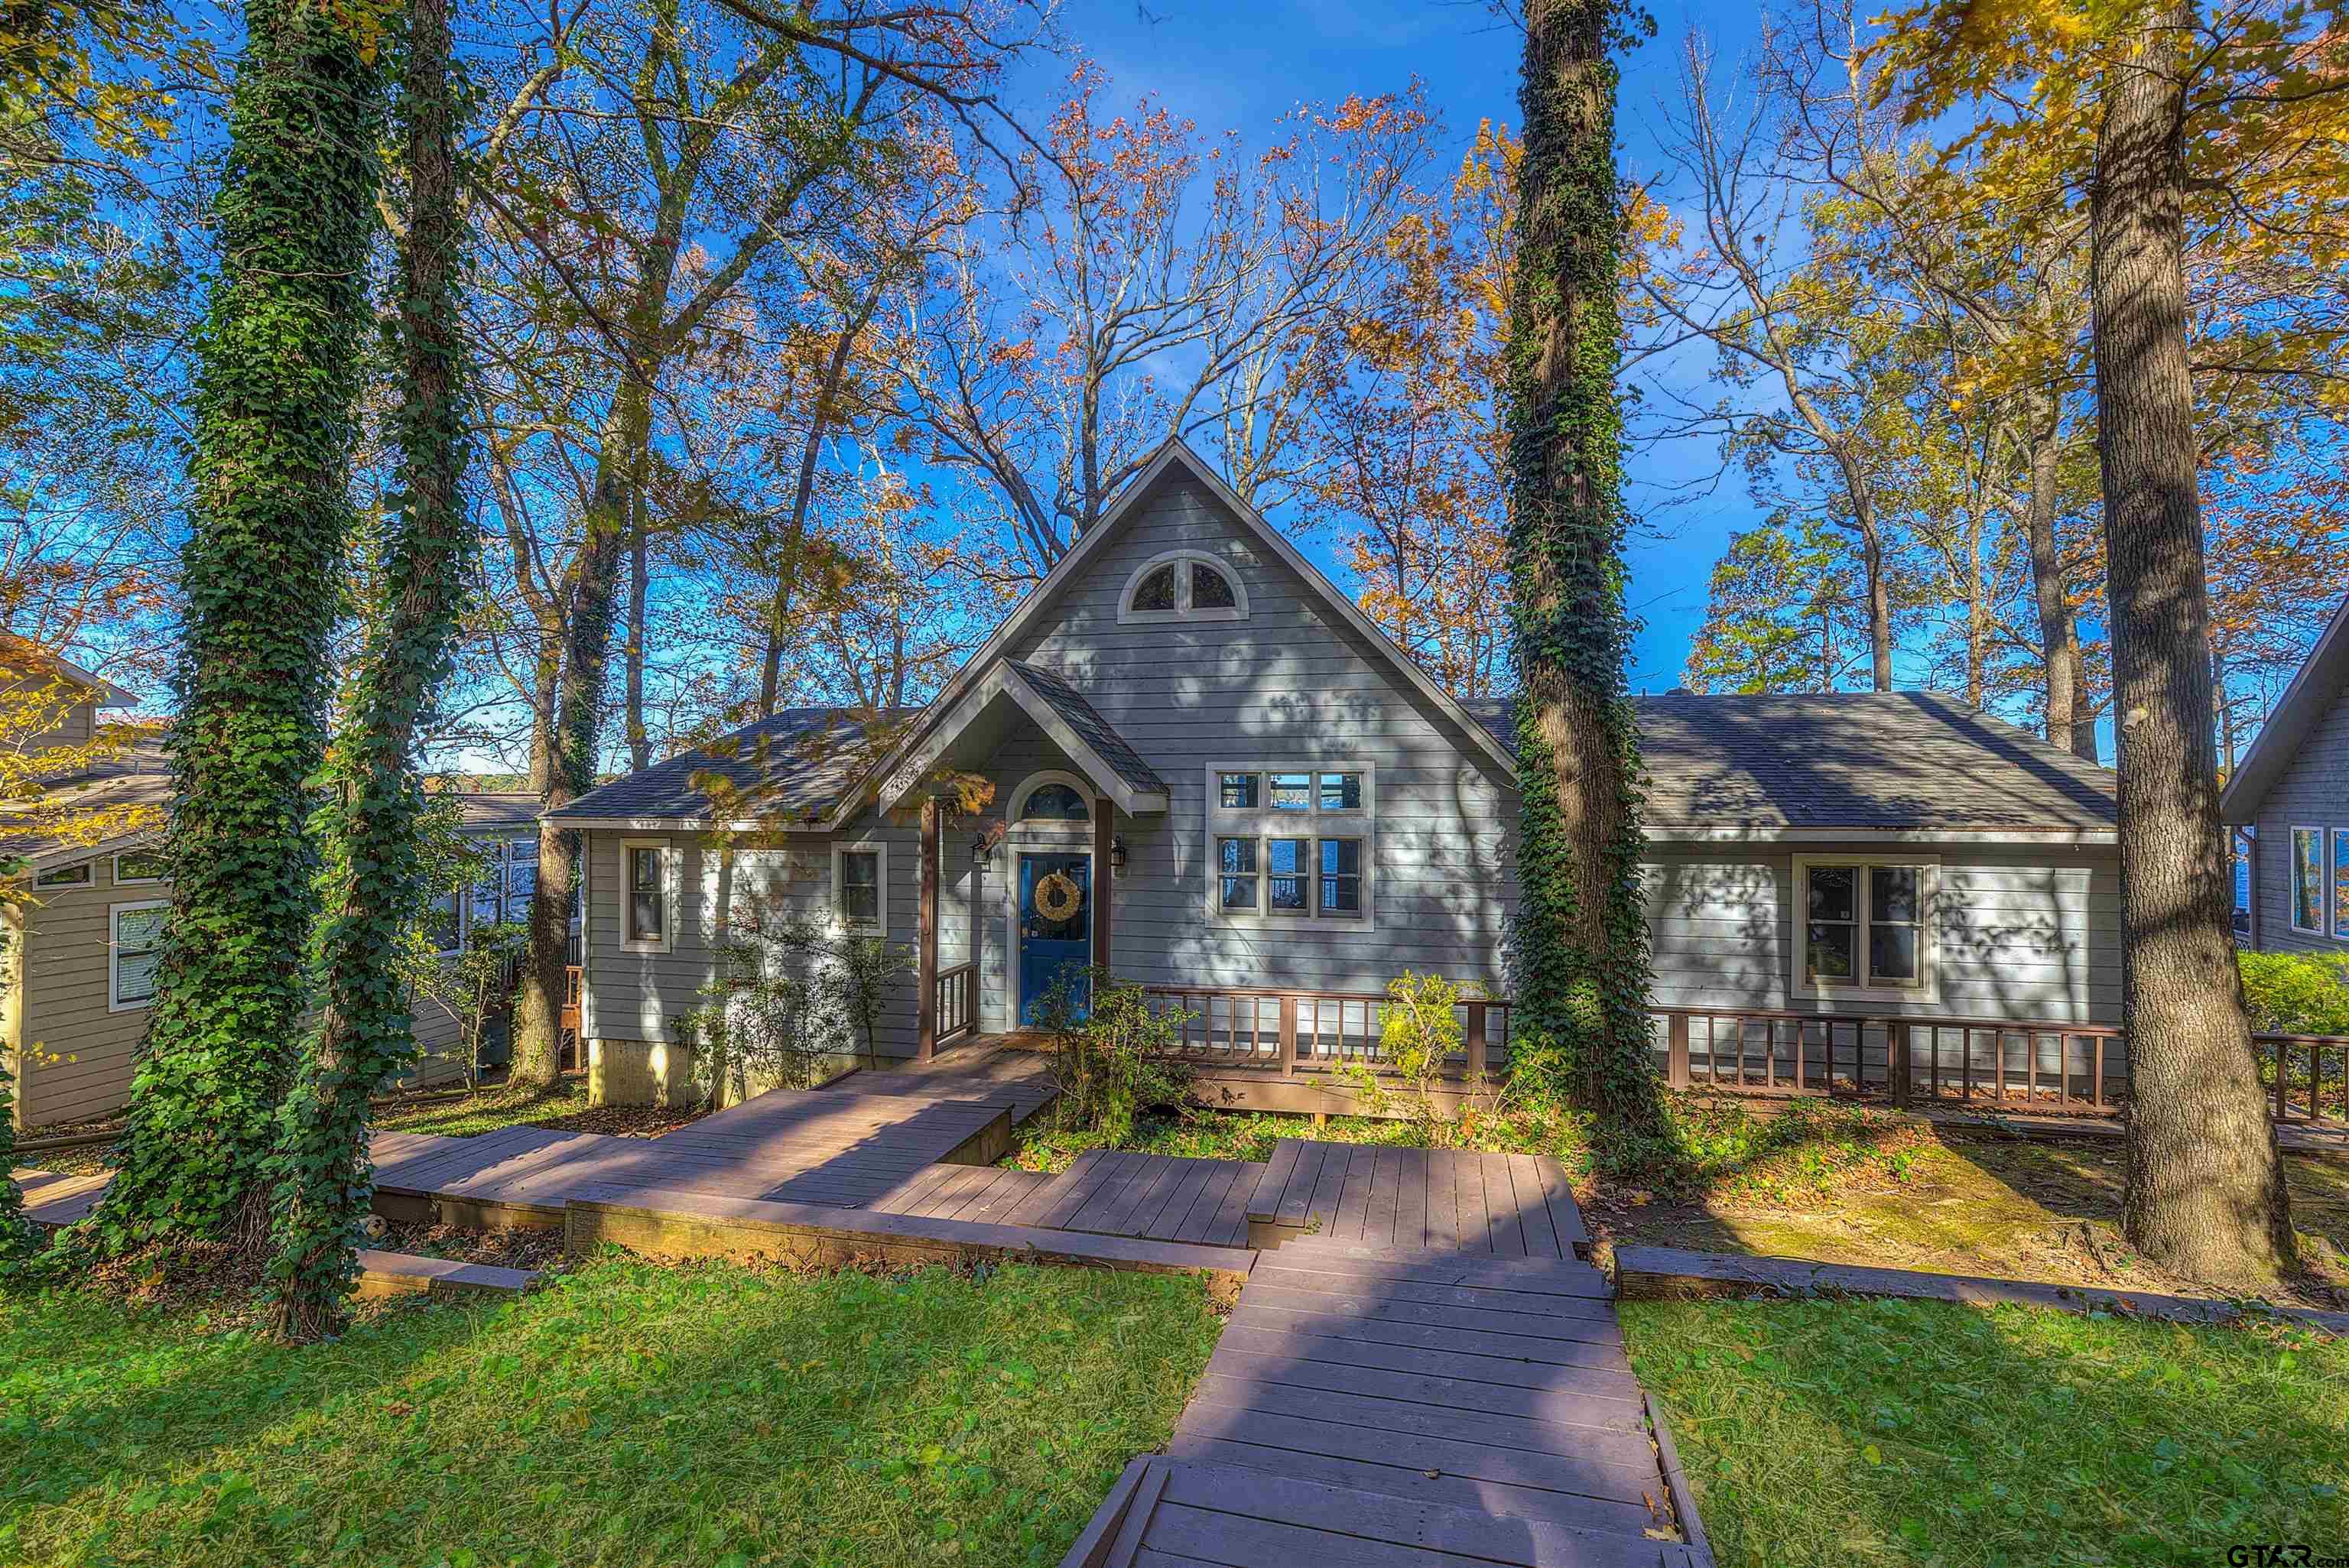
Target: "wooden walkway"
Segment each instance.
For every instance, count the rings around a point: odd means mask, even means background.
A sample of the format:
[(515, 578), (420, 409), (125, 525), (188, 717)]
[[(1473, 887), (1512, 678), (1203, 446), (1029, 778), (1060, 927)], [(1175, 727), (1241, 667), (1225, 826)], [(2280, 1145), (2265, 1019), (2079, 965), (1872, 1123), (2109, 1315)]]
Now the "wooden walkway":
[(1585, 1230), (1560, 1172), (1531, 1160), (1286, 1141), (1257, 1176), (1248, 1212), (1259, 1238), (1271, 1226), (1278, 1248), (1259, 1252), (1213, 1356), (1164, 1452), (1133, 1462), (1062, 1568), (1466, 1568), (1472, 1563), (1583, 1568), (1709, 1568), (1713, 1561), (1671, 1443), (1630, 1368), (1607, 1279), (1572, 1253)]
[(1550, 1157), (1342, 1144), (1284, 1139), (1278, 1143), (1247, 1209), (1259, 1245), (1301, 1235), (1379, 1246), (1507, 1257), (1574, 1258), (1588, 1249), (1588, 1238), (1561, 1166)]

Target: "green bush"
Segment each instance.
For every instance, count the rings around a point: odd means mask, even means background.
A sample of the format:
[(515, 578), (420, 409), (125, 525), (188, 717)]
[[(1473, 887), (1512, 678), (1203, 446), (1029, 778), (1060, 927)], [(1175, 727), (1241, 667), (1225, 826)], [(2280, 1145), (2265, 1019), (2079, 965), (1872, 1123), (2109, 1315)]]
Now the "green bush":
[(1054, 1125), (1061, 1148), (1123, 1147), (1133, 1140), (1140, 1115), (1155, 1107), (1186, 1104), (1190, 1073), (1181, 1056), (1181, 1028), (1192, 1016), (1172, 1008), (1154, 1013), (1140, 985), (1117, 982), (1105, 968), (1064, 968), (1040, 1003), (1039, 1026), (1054, 1038), (1056, 1086)]
[(2266, 953), (2239, 952), (2239, 962), (2252, 1026), (2258, 1032), (2333, 1036), (2349, 1036), (2349, 954)]

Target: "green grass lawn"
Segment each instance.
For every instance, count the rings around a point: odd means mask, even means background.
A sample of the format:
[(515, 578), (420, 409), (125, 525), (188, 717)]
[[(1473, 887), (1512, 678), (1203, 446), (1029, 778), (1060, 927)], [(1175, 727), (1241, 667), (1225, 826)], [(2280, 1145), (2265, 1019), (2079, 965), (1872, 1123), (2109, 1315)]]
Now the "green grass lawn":
[(1636, 1370), (1665, 1408), (1723, 1568), (1889, 1563), (1963, 1568), (2055, 1563), (2217, 1564), (2235, 1542), (2312, 1542), (2317, 1556), (2349, 1552), (2349, 1345), (2293, 1332), (2199, 1330), (2014, 1308), (1988, 1311), (1924, 1303), (1812, 1302), (1754, 1304), (1625, 1304), (1622, 1319)]
[(1056, 1563), (1127, 1458), (1164, 1442), (1219, 1326), (1196, 1281), (1137, 1274), (1009, 1267), (975, 1278), (930, 1270), (898, 1277), (759, 1274), (724, 1266), (665, 1268), (610, 1258), (518, 1302), (388, 1311), (329, 1346), (294, 1350), (181, 1317), (135, 1315), (96, 1295), (61, 1292), (0, 1302), (0, 1562), (30, 1563), (281, 1564), (1017, 1564)]

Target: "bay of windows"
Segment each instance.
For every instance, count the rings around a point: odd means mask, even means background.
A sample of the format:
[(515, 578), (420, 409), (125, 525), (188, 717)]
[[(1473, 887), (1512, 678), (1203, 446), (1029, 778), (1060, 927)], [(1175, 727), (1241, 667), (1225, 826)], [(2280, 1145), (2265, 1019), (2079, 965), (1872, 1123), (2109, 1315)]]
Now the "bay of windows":
[(1360, 766), (1322, 768), (1225, 768), (1213, 770), (1208, 782), (1212, 913), (1227, 919), (1368, 921), (1371, 906), (1368, 886), (1376, 835), (1370, 770)]

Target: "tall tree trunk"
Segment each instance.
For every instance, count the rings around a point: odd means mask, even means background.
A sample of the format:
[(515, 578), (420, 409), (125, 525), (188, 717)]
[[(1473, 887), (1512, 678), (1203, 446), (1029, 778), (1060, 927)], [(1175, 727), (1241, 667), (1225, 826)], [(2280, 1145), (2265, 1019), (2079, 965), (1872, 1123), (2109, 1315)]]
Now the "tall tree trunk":
[(2051, 744), (2066, 747), (2090, 763), (2099, 760), (2095, 721), (2083, 687), (2083, 658), (2076, 619), (2064, 588), (2055, 525), (2062, 448), (2061, 401), (2051, 392), (2044, 397), (2043, 416), (2033, 424), (2028, 449), (2029, 485), (2026, 522), (2034, 598), (2040, 628), (2044, 686), (2045, 733)]
[(651, 765), (651, 754), (645, 709), (645, 687), (649, 562), (645, 499), (641, 486), (632, 488), (628, 501), (629, 523), (629, 593), (624, 659), (625, 676), (625, 730), (633, 769), (641, 771)]
[(329, 654), (348, 517), (347, 491), (367, 315), (367, 261), (374, 227), (383, 76), (347, 15), (296, 0), (247, 0), (247, 38), (229, 107), (229, 159), (216, 207), (222, 263), (199, 343), (191, 537), (181, 557), (188, 614), (175, 684), (180, 702), (171, 738), (174, 798), (165, 851), (174, 896), (154, 1006), (130, 1094), (115, 1179), (92, 1224), (103, 1244), (119, 1248), (156, 1235), (263, 1237), (266, 1160), (310, 998), (306, 964), (316, 903), (310, 784), (325, 757)]
[(1889, 584), (1883, 542), (1864, 487), (1856, 485), (1853, 490), (1866, 582), (1873, 691), (1889, 693), (1893, 689), (1892, 637)]
[(338, 1327), (357, 1274), (356, 1247), (373, 1197), (369, 1134), (371, 1099), (415, 1057), (408, 996), (396, 965), (404, 934), (423, 915), (429, 894), (417, 827), (425, 801), (415, 761), (415, 737), (450, 669), (474, 540), (460, 491), (467, 449), (457, 283), (465, 234), (459, 212), (449, 0), (414, 0), (401, 103), (408, 128), (410, 208), (399, 272), (398, 332), (403, 387), (393, 422), (404, 503), (388, 554), (385, 590), (329, 765), (324, 920), (317, 940), (325, 1004), (297, 1084), (280, 1114), (274, 1279), (275, 1328), (291, 1340), (312, 1340)]
[(1533, 0), (1527, 7), (1521, 97), (1525, 130), (1516, 273), (1509, 312), (1509, 560), (1517, 588), (1513, 609), (1523, 690), (1517, 714), (1521, 810), (1516, 980), (1525, 1025), (1570, 1053), (1572, 1091), (1617, 1127), (1652, 1131), (1661, 1127), (1661, 1101), (1648, 1059), (1648, 938), (1636, 872), (1640, 851), (1636, 733), (1623, 665), (1630, 631), (1622, 599), (1617, 278), (1622, 229), (1614, 159), (1615, 66), (1607, 54), (1619, 22), (1615, 0)]
[(862, 315), (837, 333), (811, 411), (796, 479), (792, 508), (784, 542), (776, 562), (776, 579), (769, 613), (761, 682), (760, 717), (772, 717), (780, 699), (780, 676), (784, 636), (799, 581), (801, 560), (823, 441), (831, 422), (856, 335), (868, 324), (880, 297), (877, 287)]
[(2092, 198), (2093, 335), (2115, 667), (2126, 1025), (2132, 1078), (2123, 1221), (2131, 1242), (2156, 1264), (2195, 1279), (2245, 1288), (2270, 1284), (2296, 1259), (2280, 1157), (2252, 1053), (2231, 933), (2231, 892), (2214, 765), (2208, 603), (2199, 501), (2182, 257), (2184, 61), (2192, 42), (2191, 5), (2169, 0), (2146, 14), (2129, 54), (2106, 68)]

